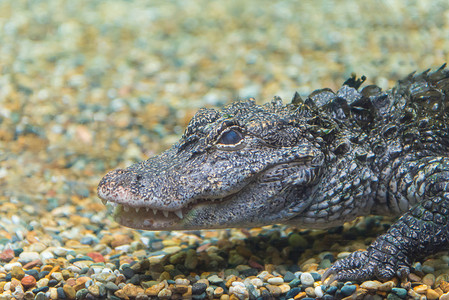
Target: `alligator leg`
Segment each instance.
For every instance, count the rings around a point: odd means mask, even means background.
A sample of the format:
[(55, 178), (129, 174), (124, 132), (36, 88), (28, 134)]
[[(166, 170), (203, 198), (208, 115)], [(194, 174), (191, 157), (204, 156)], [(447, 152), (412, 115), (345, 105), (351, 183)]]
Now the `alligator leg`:
[[(449, 212), (449, 165), (446, 158), (441, 158), (433, 161), (436, 167), (426, 166), (427, 170), (432, 169), (431, 174), (427, 174), (425, 188), (423, 195), (424, 200), (408, 211), (384, 234), (380, 236), (370, 245), (366, 251), (357, 251), (345, 258), (338, 261), (323, 274), (323, 281), (329, 277), (333, 280), (346, 281), (362, 281), (375, 277), (382, 281), (388, 280), (395, 276), (405, 280), (411, 270), (411, 264), (415, 260), (449, 248), (449, 226), (448, 222)], [(415, 179), (419, 172), (413, 172)]]

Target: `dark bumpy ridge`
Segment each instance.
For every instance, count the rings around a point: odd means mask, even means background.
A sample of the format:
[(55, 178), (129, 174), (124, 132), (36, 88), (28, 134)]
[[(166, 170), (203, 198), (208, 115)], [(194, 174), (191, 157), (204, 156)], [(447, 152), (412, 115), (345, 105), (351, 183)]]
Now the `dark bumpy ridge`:
[(290, 224), (297, 227), (320, 228), (334, 226), (364, 215), (373, 214), (402, 216), (365, 251), (358, 251), (337, 262), (325, 272), (324, 278), (359, 281), (374, 278), (386, 280), (395, 276), (406, 277), (414, 260), (448, 248), (449, 170), (449, 74), (444, 65), (436, 71), (411, 74), (390, 90), (384, 91), (373, 84), (358, 90), (366, 78), (351, 77), (337, 92), (327, 89), (316, 90), (304, 100), (296, 92), (290, 104), (283, 105), (279, 97), (261, 107), (251, 100), (233, 103), (222, 110), (202, 109), (193, 117), (180, 141), (164, 153), (124, 169), (112, 171), (103, 178), (98, 187), (98, 194), (107, 203), (116, 206), (115, 216), (117, 221), (129, 227), (152, 230), (195, 229), (257, 226), (278, 223)]

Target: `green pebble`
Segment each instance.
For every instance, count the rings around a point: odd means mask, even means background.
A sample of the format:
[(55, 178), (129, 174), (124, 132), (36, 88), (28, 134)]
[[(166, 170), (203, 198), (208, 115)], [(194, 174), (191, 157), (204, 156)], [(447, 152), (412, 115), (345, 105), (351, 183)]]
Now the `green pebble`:
[(298, 248), (307, 248), (308, 244), (307, 240), (302, 236), (300, 234), (294, 233), (288, 237), (288, 242), (290, 246)]
[(245, 264), (247, 260), (242, 256), (238, 254), (236, 250), (231, 250), (229, 254), (229, 256), (228, 263), (235, 266), (238, 265)]
[(293, 279), (293, 280), (289, 282), (289, 286), (292, 287), (296, 287), (300, 285), (301, 281), (297, 278)]
[(193, 270), (197, 267), (198, 263), (198, 257), (195, 250), (193, 249), (189, 249), (187, 252), (186, 258), (184, 264), (185, 267), (189, 270)]
[(389, 294), (393, 294), (392, 293), (400, 298), (404, 299), (405, 297), (406, 299), (407, 294), (407, 290), (402, 288), (392, 288), (391, 292), (393, 292)]
[(400, 300), (403, 298), (401, 298), (395, 294), (393, 293), (389, 293), (387, 297), (387, 300)]
[[(76, 299), (85, 299), (86, 295), (90, 292), (85, 288), (83, 288), (76, 292)], [(44, 295), (45, 297), (45, 294)]]
[(332, 264), (330, 260), (328, 259), (323, 259), (320, 263), (319, 265), (319, 269), (324, 269), (329, 268)]

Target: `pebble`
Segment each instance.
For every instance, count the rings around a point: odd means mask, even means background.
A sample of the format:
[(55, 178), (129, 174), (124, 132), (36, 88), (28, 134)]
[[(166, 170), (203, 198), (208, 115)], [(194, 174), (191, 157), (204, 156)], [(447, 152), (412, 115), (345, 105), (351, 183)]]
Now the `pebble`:
[(207, 285), (205, 283), (201, 283), (197, 282), (192, 285), (192, 293), (193, 295), (197, 295), (201, 294), (206, 291)]
[(28, 276), (24, 276), (21, 280), (21, 284), (26, 288), (30, 288), (36, 285), (36, 281), (35, 277), (34, 277), (30, 275), (26, 275)]
[(382, 284), (381, 282), (377, 281), (364, 281), (360, 286), (360, 287), (368, 290), (377, 291), (380, 287)]
[(270, 284), (276, 285), (280, 285), (284, 283), (284, 279), (281, 277), (271, 277), (273, 278), (268, 278), (267, 282)]
[(426, 296), (428, 300), (434, 300), (439, 299), (439, 293), (432, 289), (428, 289), (426, 292)]
[(399, 298), (404, 299), (407, 295), (407, 290), (403, 288), (392, 288), (391, 291), (393, 293), (399, 297)]
[(40, 254), (37, 252), (29, 251), (31, 252), (24, 252), (20, 253), (18, 261), (23, 265), (28, 263), (32, 261), (35, 261), (40, 260)]
[(356, 290), (356, 286), (354, 285), (345, 285), (341, 288), (341, 292), (343, 296), (347, 297), (353, 294)]
[(312, 286), (315, 281), (313, 277), (310, 273), (306, 272), (305, 272), (300, 275), (300, 280), (303, 285), (308, 286)]
[(434, 274), (427, 274), (422, 278), (422, 282), (427, 285), (431, 287), (434, 286), (436, 278)]

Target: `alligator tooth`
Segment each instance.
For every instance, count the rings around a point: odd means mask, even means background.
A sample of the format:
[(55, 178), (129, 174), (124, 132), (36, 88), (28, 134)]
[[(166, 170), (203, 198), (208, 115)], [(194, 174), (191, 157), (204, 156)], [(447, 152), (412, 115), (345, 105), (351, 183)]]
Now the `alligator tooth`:
[(125, 212), (129, 212), (129, 206), (124, 205), (123, 208)]
[(145, 208), (147, 213), (148, 211), (149, 213), (150, 208), (148, 207)]
[(136, 214), (137, 213), (138, 213), (140, 209), (140, 207), (135, 207)]
[(153, 214), (156, 215), (157, 214), (157, 210), (155, 209), (151, 209), (153, 210)]
[(180, 209), (173, 212), (181, 219), (183, 219), (183, 217), (182, 210)]
[(166, 218), (168, 217), (169, 213), (169, 212), (164, 210), (163, 213)]

